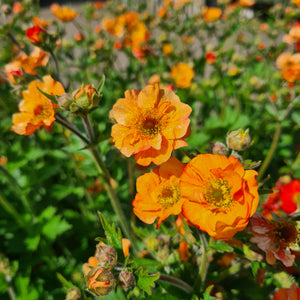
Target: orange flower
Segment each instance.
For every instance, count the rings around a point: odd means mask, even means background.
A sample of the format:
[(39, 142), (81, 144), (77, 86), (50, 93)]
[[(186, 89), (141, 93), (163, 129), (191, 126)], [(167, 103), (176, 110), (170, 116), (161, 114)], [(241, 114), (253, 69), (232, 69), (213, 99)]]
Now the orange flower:
[(16, 83), (15, 78), (15, 76), (22, 76), (22, 69), (27, 73), (31, 75), (37, 75), (37, 71), (36, 68), (40, 66), (44, 66), (48, 63), (49, 57), (46, 52), (41, 50), (41, 49), (37, 47), (31, 52), (30, 56), (28, 56), (23, 52), (22, 52), (12, 61), (5, 65), (5, 72), (7, 76), (8, 80), (14, 84)]
[(168, 43), (169, 44), (164, 44), (162, 47), (162, 52), (164, 53), (164, 57), (168, 57), (172, 52), (173, 54), (173, 45)]
[(204, 20), (207, 22), (213, 22), (217, 20), (221, 17), (222, 13), (222, 10), (220, 8), (216, 7), (204, 7), (203, 11), (204, 15)]
[(291, 3), (295, 4), (297, 7), (300, 7), (300, 0), (292, 0)]
[(137, 193), (135, 198), (132, 203), (133, 207), (133, 211), (139, 219), (148, 224), (152, 224), (156, 218), (158, 219), (157, 228), (159, 227), (162, 221), (166, 219), (170, 215), (178, 215), (181, 211), (182, 205), (184, 200), (181, 196), (179, 186), (180, 176), (185, 165), (174, 157), (173, 157), (160, 166), (153, 169), (151, 173), (144, 174), (137, 179)]
[(293, 82), (298, 81), (300, 80), (300, 53), (293, 54), (289, 53), (283, 53), (277, 58), (276, 63), (278, 68), (282, 70), (281, 73), (282, 77), (289, 82)]
[(210, 52), (206, 53), (205, 57), (206, 61), (208, 64), (212, 64), (215, 63), (216, 59), (216, 56), (214, 52)]
[(23, 92), (23, 100), (20, 102), (19, 107), (20, 112), (13, 115), (13, 125), (11, 130), (21, 135), (28, 135), (33, 133), (37, 129), (42, 126), (49, 128), (55, 120), (54, 116), (53, 103), (49, 99), (39, 92), (38, 88), (46, 93), (53, 95), (61, 95), (65, 93), (65, 92), (62, 86), (59, 82), (54, 81), (50, 75), (43, 77), (43, 82), (37, 81), (32, 81), (29, 85), (27, 90)]
[(23, 11), (24, 11), (24, 7), (21, 2), (17, 1), (15, 3), (14, 1), (12, 8), (12, 12), (15, 14), (17, 14)]
[(201, 230), (205, 231), (211, 236), (216, 239), (230, 239), (239, 231), (244, 230), (248, 223), (249, 219), (254, 213), (257, 207), (259, 198), (257, 189), (258, 185), (255, 179), (257, 172), (253, 170), (245, 170), (238, 160), (231, 156), (228, 158), (221, 155), (204, 154), (197, 156), (189, 162), (182, 174), (180, 182), (181, 194), (186, 200), (183, 205), (183, 215), (193, 224)]
[(239, 0), (239, 4), (243, 7), (250, 7), (254, 5), (255, 3), (255, 1), (253, 0)]
[(52, 23), (41, 18), (39, 18), (35, 16), (31, 18), (33, 19), (32, 20), (34, 24), (35, 25), (46, 28)]
[(116, 37), (120, 37), (124, 35), (125, 33), (125, 20), (123, 16), (120, 16), (116, 18), (104, 18), (102, 22), (102, 28), (106, 31), (112, 35)]
[(173, 67), (171, 69), (170, 77), (174, 80), (177, 87), (183, 89), (191, 86), (191, 82), (195, 74), (193, 70), (188, 64), (182, 62)]
[(283, 37), (283, 41), (290, 44), (297, 43), (300, 39), (300, 25), (299, 23), (295, 23), (297, 24), (292, 28), (291, 29), (288, 35), (286, 35)]
[(56, 3), (53, 3), (50, 7), (51, 10), (55, 17), (60, 20), (64, 22), (66, 22), (70, 21), (74, 19), (78, 16), (78, 13), (75, 11), (71, 9), (66, 6), (61, 6)]
[(293, 283), (290, 288), (281, 288), (276, 291), (273, 296), (272, 300), (299, 300), (300, 298), (300, 287), (297, 287), (295, 283)]
[(127, 157), (135, 154), (135, 161), (142, 166), (147, 166), (152, 162), (157, 165), (166, 161), (170, 158), (172, 150), (188, 145), (184, 140), (189, 134), (189, 125), (190, 121), (188, 118), (191, 112), (191, 108), (187, 105), (181, 102), (177, 95), (171, 90), (167, 88), (161, 88), (156, 84), (147, 86), (140, 92), (133, 90), (125, 92), (125, 98), (118, 99), (110, 113), (112, 117), (117, 123), (112, 128), (112, 137), (116, 147)]
[(36, 25), (35, 26), (28, 28), (26, 32), (26, 35), (30, 41), (36, 44), (41, 44), (43, 42), (45, 34), (46, 34), (45, 30), (40, 27)]
[(282, 218), (277, 217), (276, 219), (272, 220), (268, 220), (263, 216), (257, 213), (252, 217), (251, 222), (250, 233), (254, 236), (250, 238), (251, 243), (256, 243), (258, 247), (266, 253), (266, 259), (267, 263), (271, 264), (275, 264), (276, 259), (281, 261), (286, 267), (291, 267), (293, 264), (296, 256), (291, 254), (290, 247), (297, 244), (299, 241), (299, 233), (296, 222)]

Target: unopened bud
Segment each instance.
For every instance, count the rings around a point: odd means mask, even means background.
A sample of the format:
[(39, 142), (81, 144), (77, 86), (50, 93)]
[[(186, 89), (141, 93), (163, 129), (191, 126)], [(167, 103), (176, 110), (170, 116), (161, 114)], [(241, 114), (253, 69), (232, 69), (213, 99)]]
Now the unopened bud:
[(134, 274), (126, 269), (119, 274), (119, 284), (121, 288), (126, 290), (130, 288), (134, 285)]
[(74, 103), (79, 108), (87, 110), (90, 109), (98, 104), (100, 98), (95, 88), (90, 84), (83, 86), (78, 89), (73, 93)]
[(108, 245), (102, 244), (98, 244), (100, 245), (97, 245), (95, 256), (100, 266), (106, 266), (106, 267), (110, 266), (114, 266), (116, 263), (116, 251), (114, 247)]
[(88, 290), (97, 296), (103, 296), (107, 295), (112, 291), (115, 280), (113, 274), (109, 271), (106, 269), (102, 268), (98, 268), (96, 269), (92, 269), (87, 275), (87, 280)]
[(245, 133), (242, 128), (229, 133), (227, 136), (226, 142), (228, 147), (234, 150), (239, 151), (245, 150), (245, 149), (249, 147), (251, 143), (251, 139), (249, 133), (249, 129), (246, 129)]
[(75, 287), (71, 288), (67, 291), (66, 300), (76, 300), (80, 299), (81, 295), (81, 293), (79, 289)]
[(210, 145), (212, 154), (223, 155), (227, 156), (228, 151), (227, 147), (222, 143), (221, 142), (217, 142), (215, 143), (211, 143)]
[(56, 96), (57, 98), (57, 103), (59, 107), (63, 110), (69, 110), (70, 106), (72, 102), (72, 98), (71, 97), (69, 94), (64, 94), (60, 96)]

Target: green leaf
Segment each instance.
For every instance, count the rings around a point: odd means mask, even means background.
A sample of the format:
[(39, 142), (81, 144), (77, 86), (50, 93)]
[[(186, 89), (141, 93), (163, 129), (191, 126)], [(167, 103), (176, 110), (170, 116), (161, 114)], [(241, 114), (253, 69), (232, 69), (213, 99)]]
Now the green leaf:
[(259, 268), (260, 270), (260, 262), (256, 261), (251, 261), (251, 265), (253, 276), (255, 277), (257, 276), (257, 272)]
[(60, 281), (63, 286), (63, 287), (68, 289), (74, 287), (74, 286), (71, 282), (66, 279), (65, 278), (62, 274), (58, 273), (56, 273), (58, 280)]
[(36, 235), (34, 236), (30, 236), (25, 239), (25, 241), (24, 241), (26, 246), (28, 250), (32, 251), (36, 250), (39, 244), (40, 240), (40, 235)]
[(204, 295), (203, 300), (214, 300), (215, 298), (210, 296), (210, 293), (213, 288), (213, 285), (209, 285), (211, 286), (207, 287), (203, 295), (203, 297)]
[(55, 96), (51, 95), (48, 94), (43, 91), (38, 87), (37, 88), (40, 93), (41, 93), (47, 98), (53, 102), (57, 104), (57, 100)]
[(101, 80), (97, 89), (97, 92), (100, 96), (102, 93), (103, 88), (104, 86), (105, 80), (105, 76), (103, 73)]
[(225, 252), (232, 252), (233, 250), (234, 249), (230, 246), (224, 243), (218, 242), (216, 244), (209, 246), (209, 249), (212, 249), (222, 253)]
[(51, 240), (53, 240), (59, 235), (68, 230), (72, 227), (67, 221), (63, 220), (61, 216), (57, 215), (52, 218), (44, 225), (42, 229), (42, 233), (46, 236)]
[(122, 250), (122, 237), (120, 228), (115, 228), (115, 227), (114, 223), (112, 226), (110, 225), (109, 224), (105, 218), (102, 213), (98, 212), (99, 218), (100, 216), (101, 223), (105, 232), (105, 233), (107, 240), (107, 244), (112, 246), (117, 250)]
[(145, 292), (150, 295), (151, 293), (151, 287), (154, 287), (155, 285), (155, 281), (158, 280), (158, 279), (160, 275), (159, 273), (153, 274), (149, 274), (146, 270), (145, 272), (142, 268), (138, 268), (136, 272), (135, 273), (137, 280), (137, 286)]

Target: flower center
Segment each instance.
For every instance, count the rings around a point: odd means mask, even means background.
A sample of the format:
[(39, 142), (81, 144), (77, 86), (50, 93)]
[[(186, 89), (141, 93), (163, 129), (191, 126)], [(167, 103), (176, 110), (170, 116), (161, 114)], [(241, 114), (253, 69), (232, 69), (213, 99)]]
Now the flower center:
[(279, 243), (285, 246), (291, 246), (299, 241), (299, 231), (298, 231), (296, 223), (292, 221), (281, 220), (275, 222), (276, 227), (274, 229), (274, 233), (276, 237), (279, 241)]
[(150, 112), (145, 115), (144, 115), (140, 123), (140, 131), (143, 136), (148, 137), (153, 137), (157, 135), (159, 133), (161, 125), (158, 117), (152, 112)]
[(175, 185), (170, 185), (168, 182), (167, 184), (163, 185), (161, 189), (160, 193), (157, 198), (158, 198), (158, 201), (157, 201), (163, 208), (167, 209), (171, 207), (179, 201), (180, 197), (180, 191), (179, 186)]
[(220, 208), (229, 208), (233, 200), (230, 193), (231, 188), (230, 187), (227, 181), (222, 179), (217, 179), (213, 181), (209, 183), (209, 184), (206, 188), (204, 193), (205, 199), (206, 200), (208, 204), (213, 205)]
[(36, 116), (40, 114), (41, 114), (41, 113), (43, 110), (43, 106), (41, 105), (37, 105), (34, 110), (34, 115)]

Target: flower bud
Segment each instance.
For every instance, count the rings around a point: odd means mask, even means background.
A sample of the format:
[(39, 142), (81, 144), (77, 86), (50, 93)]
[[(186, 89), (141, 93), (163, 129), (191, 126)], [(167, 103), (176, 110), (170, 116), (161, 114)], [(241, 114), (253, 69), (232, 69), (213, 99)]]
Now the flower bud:
[(217, 142), (215, 143), (211, 143), (210, 145), (212, 154), (224, 155), (226, 156), (228, 152), (228, 150), (226, 146), (222, 143), (221, 142)]
[(251, 143), (251, 139), (249, 133), (249, 129), (246, 129), (245, 133), (242, 128), (237, 130), (233, 131), (228, 134), (226, 140), (227, 146), (232, 149), (237, 151), (241, 151), (244, 150), (249, 147)]
[(66, 300), (76, 300), (80, 299), (81, 295), (81, 294), (80, 290), (76, 287), (75, 287), (68, 289), (66, 297)]
[(63, 110), (69, 110), (70, 106), (72, 102), (72, 99), (70, 95), (68, 94), (64, 94), (60, 96), (57, 96), (57, 103), (59, 107)]
[(114, 247), (100, 243), (100, 244), (97, 245), (95, 256), (100, 266), (106, 266), (106, 267), (110, 266), (114, 266), (116, 263), (116, 251)]
[(112, 291), (115, 280), (113, 274), (109, 271), (106, 269), (102, 268), (98, 268), (96, 269), (92, 269), (87, 275), (87, 280), (88, 290), (97, 296), (103, 296), (107, 295)]
[(134, 285), (134, 274), (126, 269), (121, 272), (120, 271), (119, 278), (119, 284), (121, 288), (126, 290), (130, 288)]
[(99, 96), (95, 88), (90, 84), (89, 84), (85, 86), (82, 86), (73, 93), (74, 102), (72, 103), (74, 104), (80, 109), (88, 110), (97, 105), (99, 101)]

